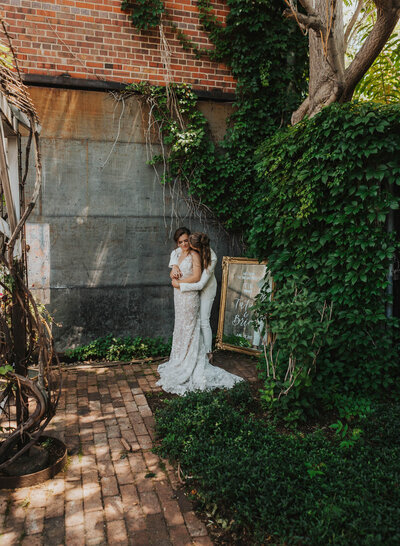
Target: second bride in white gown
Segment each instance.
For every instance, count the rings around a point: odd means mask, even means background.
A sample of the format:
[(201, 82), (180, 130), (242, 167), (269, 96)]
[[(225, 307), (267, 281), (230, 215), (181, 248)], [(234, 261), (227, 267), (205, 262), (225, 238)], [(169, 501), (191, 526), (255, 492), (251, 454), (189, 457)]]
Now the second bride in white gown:
[[(157, 368), (161, 378), (157, 383), (164, 391), (181, 395), (191, 391), (200, 390), (209, 390), (217, 388), (230, 388), (236, 383), (243, 379), (209, 363), (207, 352), (201, 333), (200, 320), (200, 300), (199, 291), (189, 291), (183, 292), (174, 287), (175, 321), (171, 354), (168, 362), (162, 364)], [(189, 245), (188, 234), (186, 233), (177, 238), (177, 243), (181, 250), (179, 267), (183, 275), (181, 281), (194, 282), (199, 278), (198, 266), (200, 261), (202, 268), (206, 267), (210, 264), (202, 264), (198, 256), (205, 256), (201, 249), (191, 249)], [(198, 255), (196, 250), (201, 251)]]

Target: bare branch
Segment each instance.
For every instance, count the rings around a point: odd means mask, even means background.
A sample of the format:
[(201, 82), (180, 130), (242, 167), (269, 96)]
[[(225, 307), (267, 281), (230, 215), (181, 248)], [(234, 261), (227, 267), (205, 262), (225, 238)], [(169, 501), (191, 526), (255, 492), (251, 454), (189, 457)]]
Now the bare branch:
[(8, 259), (11, 268), (13, 257), (13, 249), (16, 241), (26, 221), (34, 207), (38, 198), (40, 192), (42, 180), (41, 157), (39, 143), (39, 137), (36, 126), (36, 123), (33, 116), (30, 117), (33, 139), (35, 145), (36, 177), (34, 191), (32, 197), (13, 232), (8, 243)]
[(295, 10), (291, 9), (286, 9), (283, 13), (284, 17), (289, 18), (296, 19), (297, 22), (307, 29), (312, 29), (318, 32), (318, 31), (327, 32), (319, 17), (312, 15), (305, 15), (300, 13)]
[(364, 10), (364, 11), (359, 21), (358, 20), (358, 25), (354, 27), (353, 28), (348, 38), (347, 45), (351, 42), (354, 36), (357, 32), (357, 27), (361, 26), (368, 17), (370, 15), (368, 11), (366, 10)]
[(364, 43), (345, 72), (345, 85), (343, 93), (339, 101), (345, 102), (351, 99), (352, 95), (357, 84), (368, 70), (382, 50), (390, 37), (400, 18), (400, 9), (396, 7), (400, 0), (374, 0), (377, 10), (377, 19), (372, 29)]
[[(15, 461), (35, 443), (50, 420), (54, 416), (59, 396), (55, 391), (56, 385), (51, 368), (54, 358), (58, 361), (54, 348), (50, 328), (45, 319), (40, 313), (32, 295), (27, 287), (26, 276), (26, 254), (25, 250), (15, 259), (13, 255), (14, 246), (19, 239), (24, 247), (24, 225), (37, 200), (41, 185), (41, 164), (39, 138), (38, 117), (25, 87), (15, 71), (6, 66), (1, 66), (2, 94), (7, 102), (29, 118), (30, 134), (25, 150), (26, 159), (24, 172), (18, 170), (19, 188), (22, 192), (27, 178), (31, 142), (34, 147), (36, 170), (36, 177), (33, 195), (24, 211), (21, 210), (26, 198), (7, 199), (2, 211), (3, 220), (9, 219), (14, 207), (22, 215), (19, 221), (10, 222), (10, 230), (8, 244), (4, 239), (0, 256), (0, 264), (4, 274), (12, 279), (12, 286), (5, 292), (11, 301), (11, 305), (5, 305), (0, 315), (0, 325), (1, 335), (0, 346), (2, 362), (13, 367), (14, 371), (0, 378), (0, 387), (5, 386), (5, 394), (15, 389), (15, 395), (3, 399), (3, 413), (16, 416), (16, 425), (3, 432), (0, 448), (0, 467), (1, 471)], [(0, 150), (2, 176), (7, 184), (9, 166), (5, 157), (4, 138), (2, 134)], [(38, 376), (34, 378), (28, 377), (26, 367), (32, 356), (34, 349), (38, 360)], [(6, 29), (0, 17), (0, 27), (6, 34)], [(0, 197), (4, 197), (4, 188), (0, 187)], [(10, 44), (10, 49), (14, 56), (14, 68), (16, 64), (14, 51)], [(3, 133), (3, 122), (1, 121), (0, 133)], [(35, 402), (37, 407), (32, 407)]]
[[(40, 422), (46, 411), (47, 407), (46, 401), (40, 390), (33, 381), (20, 375), (13, 373), (9, 373), (6, 377), (9, 381), (14, 382), (18, 381), (18, 384), (22, 385), (30, 394), (36, 403), (36, 407), (27, 420), (3, 441), (0, 447), (0, 459), (6, 454), (10, 447), (24, 432), (28, 432)], [(4, 466), (10, 464), (11, 460), (10, 459), (0, 465), (0, 469)]]
[(348, 40), (352, 30), (355, 24), (364, 5), (364, 0), (359, 0), (355, 11), (353, 15), (346, 28), (344, 36), (345, 45), (345, 49), (347, 49)]

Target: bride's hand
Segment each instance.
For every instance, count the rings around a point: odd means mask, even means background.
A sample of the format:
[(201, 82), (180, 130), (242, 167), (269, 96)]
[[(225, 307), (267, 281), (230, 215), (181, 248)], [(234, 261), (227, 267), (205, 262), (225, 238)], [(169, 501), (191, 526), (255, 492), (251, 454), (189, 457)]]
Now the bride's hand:
[(173, 279), (172, 282), (172, 286), (175, 288), (180, 289), (180, 287), (179, 282), (175, 279)]
[(179, 267), (176, 265), (175, 264), (172, 268), (170, 275), (170, 278), (173, 279), (179, 279), (182, 275), (182, 274)]

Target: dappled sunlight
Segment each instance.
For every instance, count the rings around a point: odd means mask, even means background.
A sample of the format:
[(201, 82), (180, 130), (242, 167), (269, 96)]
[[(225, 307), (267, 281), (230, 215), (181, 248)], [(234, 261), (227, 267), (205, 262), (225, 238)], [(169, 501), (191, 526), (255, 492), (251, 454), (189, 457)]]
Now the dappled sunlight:
[(105, 237), (98, 245), (97, 249), (95, 253), (95, 257), (94, 261), (93, 268), (88, 271), (89, 280), (88, 282), (88, 286), (93, 287), (97, 286), (100, 282), (103, 271), (105, 267), (110, 250), (111, 230), (109, 229)]
[(57, 412), (47, 430), (49, 435), (63, 438), (68, 448), (69, 456), (65, 469), (52, 479), (38, 486), (13, 491), (0, 491), (0, 530), (10, 543), (16, 542), (23, 531), (30, 537), (43, 535), (46, 544), (84, 542), (97, 540), (112, 544), (115, 539), (114, 523), (118, 523), (118, 530), (124, 544), (179, 543), (171, 539), (176, 536), (189, 543), (199, 536), (203, 545), (210, 546), (206, 526), (195, 517), (192, 505), (182, 494), (178, 494), (179, 482), (171, 465), (151, 452), (154, 435), (154, 419), (144, 393), (159, 392), (155, 384), (157, 377), (157, 363), (136, 363), (125, 365), (81, 365), (64, 367), (61, 396)]

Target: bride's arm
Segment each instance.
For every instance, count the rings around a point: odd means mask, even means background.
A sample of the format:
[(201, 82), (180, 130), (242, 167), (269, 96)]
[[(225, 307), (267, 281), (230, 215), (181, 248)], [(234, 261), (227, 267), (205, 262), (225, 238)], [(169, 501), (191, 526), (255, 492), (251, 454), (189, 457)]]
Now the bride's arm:
[(171, 268), (170, 277), (172, 279), (178, 279), (182, 276), (178, 263), (179, 258), (178, 253), (178, 249), (175, 249), (171, 252), (169, 264), (169, 268)]
[(202, 290), (207, 283), (214, 272), (215, 267), (217, 262), (217, 257), (214, 251), (211, 249), (211, 262), (208, 268), (203, 270), (200, 280), (197, 282), (189, 282), (185, 279), (179, 282), (179, 287), (182, 292), (197, 290)]

